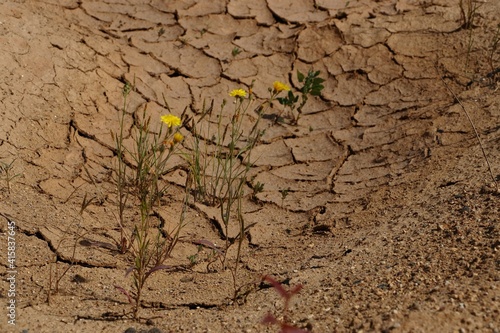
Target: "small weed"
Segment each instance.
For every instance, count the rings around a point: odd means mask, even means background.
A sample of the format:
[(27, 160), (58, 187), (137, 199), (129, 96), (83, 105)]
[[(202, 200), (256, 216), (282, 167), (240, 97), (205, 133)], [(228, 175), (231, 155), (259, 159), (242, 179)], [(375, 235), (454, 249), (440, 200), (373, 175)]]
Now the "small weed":
[(197, 252), (195, 254), (187, 256), (187, 260), (188, 259), (190, 263), (190, 267), (192, 267), (196, 265), (200, 262), (200, 254), (203, 250), (203, 246), (199, 244), (198, 244), (197, 248)]
[[(124, 123), (125, 111), (127, 107), (127, 98), (133, 86), (126, 82), (123, 91), (124, 105), (120, 118), (120, 133), (114, 135), (117, 154), (117, 165), (115, 169), (118, 197), (119, 222), (121, 231), (121, 252), (131, 251), (133, 259), (133, 265), (127, 269), (126, 275), (132, 275), (133, 283), (133, 291), (131, 292), (120, 286), (114, 286), (134, 302), (133, 317), (138, 319), (138, 312), (141, 305), (141, 294), (146, 282), (151, 275), (157, 271), (172, 268), (164, 264), (179, 240), (180, 232), (184, 224), (185, 213), (187, 205), (187, 194), (177, 226), (169, 233), (168, 237), (164, 237), (160, 228), (152, 228), (151, 221), (154, 205), (159, 206), (161, 197), (165, 194), (167, 187), (161, 185), (161, 178), (166, 171), (166, 165), (171, 156), (177, 153), (177, 148), (183, 137), (178, 130), (181, 125), (181, 119), (171, 114), (161, 116), (161, 124), (158, 133), (151, 131), (151, 119), (147, 114), (147, 108), (144, 109), (138, 124), (132, 131), (132, 137), (135, 144), (132, 152), (123, 146), (124, 134)], [(132, 231), (127, 234), (125, 230), (124, 212), (128, 198), (132, 194), (138, 202), (139, 220), (134, 225)], [(134, 161), (135, 167), (131, 170), (127, 157)]]
[(496, 188), (496, 192), (500, 194), (500, 188), (492, 169), (491, 165), (488, 158), (483, 144), (480, 138), (479, 133), (469, 113), (463, 104), (455, 93), (451, 89), (446, 83), (442, 77), (441, 79), (446, 88), (454, 98), (455, 100), (460, 106), (464, 112), (473, 130), (479, 145), (488, 168), (489, 173)]
[(188, 256), (187, 259), (188, 259), (190, 263), (190, 267), (191, 267), (195, 266), (198, 262), (198, 253), (196, 253), (196, 254)]
[(158, 40), (165, 32), (165, 31), (164, 27), (161, 27), (158, 31)]
[[(214, 107), (213, 102), (207, 107), (204, 103), (203, 109), (197, 121), (191, 120), (187, 126), (193, 135), (192, 150), (184, 155), (190, 166), (189, 186), (194, 186), (194, 193), (196, 200), (219, 208), (225, 240), (224, 248), (220, 250), (207, 240), (205, 245), (218, 252), (213, 258), (221, 260), (222, 268), (229, 268), (232, 274), (234, 291), (233, 300), (237, 299), (241, 290), (238, 284), (237, 278), (242, 252), (242, 246), (247, 232), (251, 225), (246, 225), (243, 215), (242, 201), (244, 185), (248, 182), (247, 175), (252, 163), (251, 157), (253, 149), (265, 131), (258, 128), (262, 116), (275, 100), (299, 114), (293, 119), (293, 123), (297, 121), (307, 100), (309, 95), (318, 96), (321, 92), (323, 79), (319, 78), (319, 72), (310, 71), (307, 76), (297, 72), (299, 82), (303, 83), (300, 96), (296, 96), (290, 91), (290, 87), (279, 81), (275, 81), (272, 88), (268, 89), (270, 94), (268, 99), (256, 107), (252, 106), (255, 98), (252, 92), (253, 85), (249, 87), (248, 92), (244, 89), (235, 89), (229, 93), (233, 99), (234, 110), (227, 124), (223, 124), (223, 111), (228, 103), (224, 100), (220, 108), (220, 112), (214, 120), (213, 111)], [(233, 264), (228, 266), (227, 254), (229, 247), (236, 243), (237, 247), (236, 256)], [(263, 190), (264, 184), (258, 183), (253, 187), (251, 197), (255, 200), (257, 194)], [(230, 237), (229, 232), (231, 223), (237, 223), (239, 231), (235, 237)], [(208, 144), (201, 146), (201, 132), (208, 138)], [(253, 124), (245, 130), (244, 121), (253, 119)], [(282, 207), (289, 190), (282, 190)], [(249, 114), (247, 110), (257, 110), (257, 117)], [(288, 91), (288, 95), (284, 97), (278, 96), (284, 91)], [(201, 120), (206, 120), (204, 128)]]
[(460, 0), (459, 3), (460, 10), (462, 22), (462, 28), (465, 29), (471, 29), (473, 26), (476, 15), (478, 10), (484, 3), (480, 3), (476, 0)]
[[(300, 95), (295, 95), (288, 86), (279, 82), (275, 82), (273, 92), (288, 91), (287, 96), (285, 97), (277, 97), (278, 102), (284, 107), (283, 111), (287, 109), (290, 111), (292, 118), (292, 124), (296, 125), (302, 113), (303, 108), (308, 100), (309, 96), (319, 96), (324, 88), (322, 84), (325, 80), (319, 77), (320, 71), (314, 71), (310, 70), (306, 76), (298, 70), (297, 73), (298, 82), (304, 84), (300, 90)], [(279, 118), (280, 120), (281, 112), (276, 119), (277, 122)], [(299, 99), (300, 97), (300, 102), (298, 105)]]
[[(150, 130), (151, 121), (145, 108), (139, 123), (132, 130), (131, 135), (135, 142), (135, 148), (132, 152), (124, 147), (124, 120), (128, 97), (134, 86), (127, 82), (123, 89), (124, 105), (121, 113), (119, 133), (113, 135), (117, 158), (115, 172), (117, 188), (118, 216), (122, 239), (117, 243), (122, 254), (131, 251), (133, 263), (125, 275), (132, 275), (133, 287), (131, 291), (116, 285), (117, 290), (124, 294), (134, 306), (133, 314), (136, 319), (141, 303), (141, 294), (147, 280), (155, 272), (172, 268), (164, 264), (179, 240), (180, 231), (185, 223), (185, 215), (190, 199), (219, 209), (224, 245), (220, 249), (207, 239), (194, 242), (199, 246), (197, 253), (187, 257), (192, 267), (202, 260), (199, 255), (202, 247), (211, 249), (206, 258), (208, 271), (213, 262), (220, 260), (223, 269), (230, 269), (234, 289), (233, 300), (238, 298), (248, 284), (240, 284), (238, 279), (242, 253), (242, 246), (251, 225), (247, 225), (243, 216), (243, 199), (245, 186), (248, 182), (247, 176), (253, 162), (251, 153), (265, 131), (259, 127), (262, 116), (275, 100), (298, 112), (297, 121), (309, 95), (319, 95), (323, 87), (319, 72), (310, 71), (306, 77), (298, 72), (299, 82), (303, 83), (300, 96), (295, 97), (291, 92), (286, 98), (279, 97), (280, 92), (291, 90), (288, 86), (278, 81), (274, 82), (269, 98), (254, 108), (255, 97), (252, 93), (252, 85), (247, 89), (235, 89), (230, 92), (234, 108), (229, 118), (225, 117), (226, 100), (221, 104), (219, 113), (214, 116), (214, 103), (205, 104), (196, 117), (178, 117), (171, 115), (162, 116), (162, 126), (157, 134)], [(162, 237), (161, 230), (152, 228), (150, 221), (154, 205), (158, 206), (167, 188), (161, 185), (161, 177), (166, 171), (166, 163), (173, 154), (179, 154), (187, 161), (189, 169), (186, 179), (184, 204), (178, 224), (168, 237)], [(131, 232), (125, 232), (125, 209), (129, 200), (135, 200), (138, 205), (140, 220), (136, 222)], [(182, 126), (191, 132), (191, 145), (185, 143), (186, 149), (179, 150), (179, 142), (184, 140), (178, 129)], [(264, 189), (264, 184), (258, 183), (253, 188), (253, 198)], [(228, 250), (235, 243), (237, 247), (235, 258), (227, 258)], [(239, 228), (236, 236), (230, 235), (230, 227), (233, 223)], [(288, 193), (288, 189), (282, 191), (282, 204)], [(296, 103), (301, 96), (301, 103), (296, 107)], [(256, 114), (248, 111), (257, 110)]]
[[(196, 199), (208, 205), (217, 206), (220, 210), (220, 215), (225, 241), (223, 249), (219, 250), (214, 245), (202, 244), (218, 252), (212, 258), (220, 260), (223, 268), (229, 268), (232, 274), (234, 290), (233, 300), (238, 297), (239, 289), (237, 279), (241, 257), (242, 247), (247, 232), (251, 225), (246, 225), (243, 215), (242, 199), (244, 186), (248, 183), (247, 175), (252, 165), (252, 150), (259, 141), (264, 132), (259, 127), (261, 117), (287, 85), (275, 81), (273, 89), (269, 89), (270, 95), (267, 101), (254, 107), (255, 98), (252, 92), (252, 85), (246, 90), (241, 88), (232, 90), (229, 95), (233, 98), (234, 109), (228, 123), (223, 124), (223, 111), (228, 106), (225, 100), (220, 107), (220, 113), (215, 117), (213, 113), (213, 101), (208, 107), (204, 104), (202, 113), (197, 121), (192, 120), (188, 125), (193, 135), (192, 152), (185, 155), (190, 167), (190, 171)], [(233, 244), (237, 244), (236, 259), (228, 266), (227, 254), (229, 249)], [(232, 238), (229, 234), (230, 226), (234, 223), (238, 224), (238, 234)], [(208, 143), (201, 147), (201, 137), (199, 133), (204, 133), (209, 138)], [(263, 190), (263, 184), (258, 183), (254, 188), (253, 198), (259, 192)], [(249, 110), (258, 110), (257, 115), (248, 113)], [(246, 121), (251, 121), (250, 126), (244, 126)]]
[(87, 193), (85, 193), (80, 209), (79, 214), (82, 215), (84, 211), (95, 199), (95, 197), (87, 198)]
[(285, 207), (284, 206), (284, 201), (288, 195), (290, 191), (290, 188), (286, 188), (288, 189), (282, 189), (279, 191), (281, 194), (281, 208)]
[(232, 50), (232, 56), (235, 57), (242, 52), (241, 49), (237, 48), (239, 47), (234, 47)]
[(183, 48), (185, 46), (189, 43), (189, 39), (185, 37), (178, 37), (177, 40), (181, 43), (177, 45), (177, 48)]
[[(196, 123), (193, 119), (189, 127), (193, 134), (192, 151), (184, 155), (189, 163), (196, 200), (200, 200), (205, 204), (219, 207), (221, 219), (225, 237), (225, 245), (220, 257), (223, 267), (227, 269), (227, 251), (236, 241), (238, 248), (235, 263), (229, 267), (233, 276), (234, 289), (237, 290), (236, 282), (241, 253), (241, 248), (247, 229), (243, 216), (242, 201), (244, 185), (247, 181), (247, 174), (251, 166), (251, 152), (261, 137), (262, 133), (258, 126), (261, 118), (259, 114), (249, 132), (245, 134), (244, 122), (251, 119), (248, 113), (253, 101), (253, 96), (243, 89), (235, 89), (229, 93), (233, 98), (234, 112), (226, 125), (222, 124), (224, 107), (228, 106), (226, 100), (222, 103), (219, 114), (213, 122), (213, 102), (207, 109), (204, 105), (201, 116)], [(211, 133), (212, 123), (215, 123), (214, 130), (216, 134), (212, 135), (211, 142), (202, 148), (200, 144), (201, 140), (199, 133)], [(236, 237), (230, 237), (229, 232), (233, 219), (237, 221), (239, 232)], [(203, 118), (207, 120), (205, 129), (202, 122)]]
[(488, 58), (488, 60), (490, 67), (492, 73), (496, 71), (499, 68), (496, 68), (496, 64), (500, 59), (498, 56), (500, 52), (499, 53), (500, 45), (500, 24), (498, 24), (495, 32), (493, 36), (490, 45), (489, 49), (490, 47)]
[(476, 0), (460, 0), (459, 3), (460, 10), (462, 22), (461, 28), (469, 31), (467, 50), (467, 54), (465, 64), (466, 69), (469, 64), (470, 56), (474, 42), (473, 33), (474, 22), (478, 14), (478, 9), (485, 3), (480, 3)]
[(276, 280), (272, 277), (267, 275), (263, 277), (263, 281), (269, 283), (277, 292), (284, 300), (284, 305), (282, 313), (282, 320), (279, 319), (271, 313), (269, 313), (262, 319), (261, 323), (268, 325), (278, 325), (280, 329), (279, 333), (306, 333), (310, 331), (302, 329), (290, 324), (289, 312), (291, 299), (292, 299), (294, 295), (298, 294), (303, 287), (301, 284), (296, 285), (288, 291)]
[(264, 184), (259, 182), (257, 182), (257, 183), (253, 185), (252, 192), (252, 200), (257, 201), (257, 195), (262, 192), (263, 192), (264, 188)]
[(15, 159), (10, 162), (11, 163), (0, 162), (0, 169), (1, 179), (5, 180), (8, 193), (10, 194), (11, 192), (11, 183), (13, 179), (20, 176), (22, 174), (13, 174), (13, 165), (15, 161)]
[[(71, 268), (72, 268), (75, 261), (77, 245), (81, 239), (85, 236), (86, 233), (80, 233), (81, 228), (81, 221), (73, 220), (75, 221), (69, 224), (62, 232), (62, 236), (56, 246), (54, 255), (53, 262), (49, 263), (49, 274), (47, 296), (47, 303), (51, 306), (51, 295), (59, 293), (59, 285), (61, 281), (68, 273)], [(67, 240), (70, 235), (74, 235), (74, 240), (71, 245), (72, 251), (68, 266), (60, 273), (58, 269), (58, 255), (56, 254)], [(82, 202), (80, 212), (79, 211), (80, 220), (83, 212), (90, 203), (86, 195), (85, 196)], [(76, 226), (76, 230), (74, 233), (73, 230)]]

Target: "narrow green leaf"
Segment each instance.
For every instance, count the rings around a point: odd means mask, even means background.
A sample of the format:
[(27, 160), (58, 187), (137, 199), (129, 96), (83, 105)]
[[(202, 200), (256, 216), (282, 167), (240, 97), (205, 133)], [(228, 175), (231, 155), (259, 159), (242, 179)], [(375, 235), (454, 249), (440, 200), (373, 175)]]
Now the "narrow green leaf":
[(303, 82), (304, 78), (305, 78), (304, 74), (302, 74), (298, 69), (297, 72), (297, 77), (299, 82)]

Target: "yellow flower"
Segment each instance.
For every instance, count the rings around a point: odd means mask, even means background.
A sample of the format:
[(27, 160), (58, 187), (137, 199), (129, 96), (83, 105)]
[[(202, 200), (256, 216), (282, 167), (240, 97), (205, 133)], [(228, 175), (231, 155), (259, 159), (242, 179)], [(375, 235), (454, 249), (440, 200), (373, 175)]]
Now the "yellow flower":
[(287, 85), (279, 81), (275, 81), (273, 84), (273, 88), (275, 92), (288, 91), (290, 90), (290, 87)]
[(176, 132), (173, 137), (173, 141), (174, 143), (178, 143), (182, 141), (184, 138), (184, 137), (181, 133), (177, 132)]
[(181, 120), (179, 117), (169, 114), (170, 115), (165, 115), (161, 116), (161, 121), (167, 125), (170, 128), (174, 126), (180, 126), (181, 124)]
[(246, 97), (246, 91), (242, 89), (234, 89), (236, 90), (232, 90), (229, 95), (232, 97), (238, 97), (242, 98)]

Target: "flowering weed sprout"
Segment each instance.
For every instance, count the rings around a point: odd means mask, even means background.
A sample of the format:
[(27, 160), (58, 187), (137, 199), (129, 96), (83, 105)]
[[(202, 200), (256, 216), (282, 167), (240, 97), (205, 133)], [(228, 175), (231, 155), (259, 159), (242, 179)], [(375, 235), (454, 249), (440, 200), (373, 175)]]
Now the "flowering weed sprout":
[[(116, 243), (121, 253), (132, 252), (133, 264), (126, 272), (133, 277), (133, 292), (120, 286), (116, 286), (134, 305), (133, 316), (137, 318), (140, 307), (142, 290), (148, 278), (156, 271), (172, 268), (164, 264), (178, 241), (191, 196), (197, 204), (215, 207), (220, 211), (219, 229), (225, 245), (221, 249), (209, 240), (199, 240), (194, 244), (211, 249), (211, 260), (206, 269), (215, 260), (219, 260), (223, 269), (230, 269), (234, 289), (233, 301), (239, 297), (242, 289), (239, 285), (238, 276), (244, 240), (251, 225), (246, 225), (243, 213), (244, 189), (249, 180), (247, 176), (252, 164), (252, 151), (264, 133), (261, 124), (262, 116), (276, 101), (298, 113), (292, 122), (296, 123), (309, 95), (320, 95), (323, 79), (318, 78), (319, 72), (309, 72), (307, 77), (298, 72), (299, 82), (304, 82), (300, 96), (294, 96), (288, 85), (278, 81), (274, 82), (268, 99), (259, 104), (252, 93), (252, 85), (248, 89), (238, 88), (229, 92), (233, 108), (228, 116), (225, 109), (229, 103), (224, 99), (218, 114), (214, 114), (214, 101), (207, 107), (204, 103), (201, 113), (194, 117), (178, 117), (172, 114), (161, 115), (161, 127), (157, 133), (152, 132), (146, 107), (131, 135), (135, 143), (133, 151), (124, 147), (124, 119), (128, 96), (134, 87), (127, 83), (123, 89), (124, 103), (120, 119), (120, 132), (114, 135), (117, 157), (116, 178), (121, 239)], [(189, 170), (186, 181), (184, 204), (177, 227), (165, 238), (160, 229), (151, 227), (150, 219), (154, 212), (153, 207), (160, 204), (160, 199), (167, 189), (161, 177), (166, 173), (166, 165), (172, 154), (180, 154), (187, 162)], [(135, 223), (132, 231), (126, 232), (124, 213), (128, 199), (137, 201), (141, 219)], [(182, 151), (179, 144), (186, 140), (179, 130), (181, 126), (192, 132)], [(228, 257), (228, 251), (233, 245), (237, 245), (235, 257)], [(188, 257), (192, 266), (199, 261), (198, 254)], [(263, 183), (255, 186), (254, 195), (263, 189)], [(279, 97), (283, 91), (288, 91), (287, 97)]]
[[(220, 108), (220, 112), (213, 121), (213, 102), (207, 109), (204, 105), (202, 113), (197, 121), (191, 120), (188, 126), (193, 135), (192, 154), (186, 154), (189, 165), (191, 180), (188, 182), (194, 186), (195, 199), (203, 204), (219, 208), (222, 232), (225, 243), (221, 251), (210, 241), (204, 240), (202, 245), (220, 253), (219, 258), (224, 269), (229, 268), (232, 274), (234, 291), (233, 300), (238, 298), (242, 288), (238, 286), (238, 270), (241, 259), (243, 242), (251, 225), (246, 225), (243, 214), (243, 194), (244, 186), (248, 181), (247, 176), (252, 164), (251, 158), (253, 149), (260, 139), (264, 132), (259, 125), (263, 115), (276, 101), (289, 108), (291, 112), (298, 112), (297, 117), (293, 116), (293, 123), (296, 123), (309, 95), (319, 95), (323, 88), (321, 84), (324, 80), (318, 77), (319, 73), (310, 71), (307, 77), (298, 72), (298, 79), (303, 85), (300, 96), (295, 96), (288, 85), (279, 81), (275, 81), (269, 90), (270, 94), (268, 99), (260, 104), (256, 103), (255, 97), (252, 93), (252, 86), (247, 90), (240, 88), (232, 90), (228, 95), (233, 98), (234, 109), (227, 124), (223, 124), (223, 112), (228, 103), (224, 100)], [(230, 262), (227, 256), (229, 249), (233, 244), (237, 244), (236, 257)], [(236, 235), (230, 235), (230, 228), (234, 223), (238, 226)], [(263, 185), (259, 184), (255, 187), (253, 196), (263, 189)], [(204, 133), (207, 143), (202, 147), (200, 133)], [(287, 97), (279, 97), (284, 92), (288, 92)], [(257, 113), (248, 113), (254, 109)], [(301, 97), (300, 105), (296, 105)], [(250, 126), (245, 121), (251, 121)]]
[[(122, 232), (121, 245), (120, 243), (122, 253), (130, 251), (133, 258), (133, 264), (127, 271), (127, 275), (131, 273), (133, 280), (133, 291), (129, 292), (124, 288), (119, 286), (115, 287), (126, 295), (134, 304), (133, 318), (138, 318), (138, 311), (141, 305), (141, 296), (142, 290), (147, 280), (153, 273), (171, 267), (164, 265), (179, 239), (180, 232), (184, 224), (184, 208), (180, 215), (179, 222), (173, 231), (164, 237), (161, 228), (151, 227), (151, 219), (154, 205), (159, 206), (167, 187), (162, 185), (161, 177), (166, 173), (166, 165), (172, 155), (177, 153), (179, 144), (183, 139), (183, 135), (177, 131), (181, 125), (181, 118), (171, 114), (161, 116), (159, 133), (154, 133), (151, 129), (151, 119), (147, 114), (147, 108), (144, 108), (140, 122), (132, 131), (132, 137), (135, 143), (132, 152), (123, 146), (124, 121), (127, 97), (132, 88), (128, 82), (123, 89), (123, 93), (125, 101), (120, 120), (120, 134), (114, 135), (117, 154), (116, 180), (118, 192), (119, 220)], [(129, 195), (133, 195), (139, 207), (140, 220), (133, 225), (133, 229), (127, 237), (125, 233), (124, 212), (126, 203)], [(133, 162), (125, 160), (128, 156)], [(129, 165), (136, 165), (132, 169)]]
[[(227, 124), (223, 124), (223, 112), (228, 103), (224, 100), (220, 108), (220, 112), (214, 122), (213, 117), (213, 102), (209, 108), (205, 108), (198, 121), (192, 120), (189, 126), (193, 135), (192, 153), (186, 155), (190, 170), (196, 200), (206, 205), (219, 207), (220, 213), (220, 218), (222, 222), (223, 236), (225, 242), (223, 250), (218, 252), (223, 268), (230, 268), (233, 277), (234, 297), (237, 298), (237, 278), (238, 268), (241, 257), (242, 244), (249, 226), (246, 225), (243, 216), (242, 200), (244, 187), (247, 181), (247, 174), (251, 166), (251, 153), (263, 133), (259, 128), (262, 112), (251, 116), (248, 111), (253, 110), (254, 96), (245, 90), (240, 88), (231, 91), (229, 95), (233, 100), (234, 109)], [(227, 255), (228, 249), (237, 242), (237, 252), (234, 264), (228, 265)], [(209, 133), (208, 143), (202, 148), (200, 133)], [(230, 235), (230, 225), (235, 222), (238, 226), (238, 234), (234, 236)], [(206, 240), (202, 245), (215, 249), (215, 245)], [(245, 121), (253, 121), (250, 128), (245, 127)], [(212, 127), (215, 133), (211, 133)], [(205, 124), (201, 120), (206, 120)]]
[[(196, 199), (206, 205), (218, 207), (220, 211), (220, 218), (223, 237), (225, 242), (222, 250), (217, 249), (215, 245), (209, 241), (204, 240), (202, 245), (211, 249), (216, 256), (220, 259), (223, 269), (229, 268), (232, 274), (234, 291), (233, 300), (239, 298), (242, 289), (239, 285), (238, 278), (238, 271), (241, 259), (243, 242), (251, 225), (246, 225), (243, 213), (243, 190), (248, 181), (248, 173), (252, 165), (252, 150), (259, 141), (264, 132), (260, 123), (262, 117), (275, 101), (280, 99), (279, 95), (284, 91), (289, 91), (291, 87), (277, 80), (269, 90), (270, 94), (267, 100), (259, 104), (252, 93), (252, 86), (247, 90), (240, 88), (230, 91), (228, 96), (233, 98), (234, 111), (231, 111), (228, 124), (223, 124), (223, 111), (229, 104), (225, 101), (221, 104), (220, 113), (214, 118), (213, 111), (213, 102), (209, 107), (204, 109), (197, 121), (192, 120), (189, 126), (193, 135), (192, 155), (187, 155)], [(227, 256), (229, 248), (236, 244), (236, 257), (229, 260)], [(200, 133), (205, 133), (208, 143), (202, 147)], [(264, 188), (262, 183), (255, 186), (253, 196)], [(231, 225), (238, 225), (236, 235), (230, 235)]]
[[(274, 82), (272, 90), (274, 94), (278, 94), (282, 91), (288, 91), (286, 97), (277, 97), (278, 102), (285, 107), (280, 114), (275, 119), (276, 122), (280, 120), (282, 113), (288, 109), (290, 113), (292, 125), (296, 125), (302, 113), (302, 110), (306, 103), (309, 95), (315, 96), (319, 96), (324, 88), (322, 84), (325, 80), (319, 77), (320, 71), (314, 71), (310, 70), (306, 76), (298, 70), (297, 73), (297, 78), (299, 82), (304, 84), (300, 90), (300, 95), (294, 95), (289, 86), (278, 81)], [(298, 105), (299, 99), (300, 97), (300, 102)]]
[(263, 277), (263, 281), (269, 283), (278, 293), (284, 300), (284, 305), (282, 315), (282, 319), (280, 320), (271, 313), (269, 313), (262, 319), (261, 323), (268, 325), (278, 325), (280, 329), (279, 333), (306, 333), (310, 331), (301, 329), (294, 326), (289, 323), (290, 319), (288, 314), (290, 306), (290, 302), (293, 296), (297, 294), (302, 288), (303, 286), (299, 284), (295, 286), (288, 291), (276, 280), (272, 277), (267, 275)]

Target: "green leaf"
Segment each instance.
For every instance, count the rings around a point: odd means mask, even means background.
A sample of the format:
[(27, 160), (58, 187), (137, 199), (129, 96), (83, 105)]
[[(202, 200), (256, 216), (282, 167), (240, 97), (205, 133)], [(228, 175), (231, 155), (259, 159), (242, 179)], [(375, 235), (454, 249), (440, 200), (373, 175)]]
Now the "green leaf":
[(323, 89), (316, 90), (318, 89), (315, 89), (311, 90), (311, 95), (316, 96), (322, 95), (321, 94), (321, 90)]
[(303, 82), (304, 78), (305, 78), (304, 74), (302, 74), (298, 69), (297, 72), (297, 77), (299, 82)]

